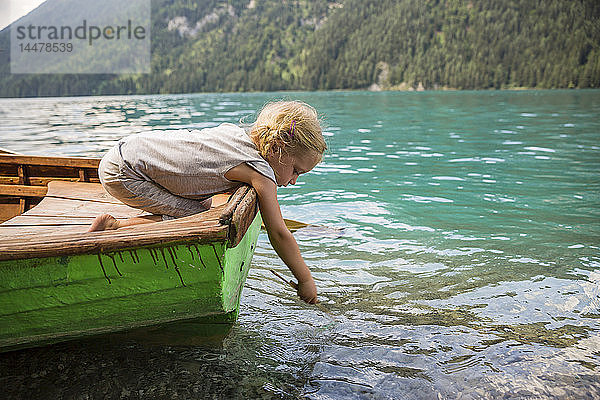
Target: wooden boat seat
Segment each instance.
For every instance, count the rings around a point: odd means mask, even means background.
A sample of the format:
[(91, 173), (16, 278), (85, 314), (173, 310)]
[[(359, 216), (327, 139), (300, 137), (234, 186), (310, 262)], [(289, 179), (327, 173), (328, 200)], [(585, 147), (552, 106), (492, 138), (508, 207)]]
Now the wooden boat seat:
[[(155, 243), (164, 243), (194, 238), (208, 241), (228, 238), (231, 219), (233, 214), (231, 203), (225, 204), (228, 195), (220, 195), (213, 202), (214, 207), (207, 211), (188, 217), (121, 228), (117, 230), (86, 233), (95, 216), (108, 213), (118, 219), (122, 219), (149, 214), (143, 211), (127, 206), (107, 193), (99, 183), (91, 183), (60, 181), (48, 182), (48, 190), (46, 195), (38, 205), (20, 215), (0, 224), (0, 260), (5, 259), (25, 258), (113, 250)], [(237, 197), (237, 202), (256, 204), (255, 192), (244, 187), (239, 189), (231, 198)], [(223, 217), (228, 211), (230, 217)]]

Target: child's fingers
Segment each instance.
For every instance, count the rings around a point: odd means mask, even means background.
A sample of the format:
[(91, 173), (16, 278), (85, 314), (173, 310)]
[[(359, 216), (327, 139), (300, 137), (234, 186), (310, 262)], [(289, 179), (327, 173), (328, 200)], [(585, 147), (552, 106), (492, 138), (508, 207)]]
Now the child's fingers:
[(316, 296), (303, 296), (299, 294), (302, 300), (309, 304), (317, 304), (318, 302), (318, 300)]

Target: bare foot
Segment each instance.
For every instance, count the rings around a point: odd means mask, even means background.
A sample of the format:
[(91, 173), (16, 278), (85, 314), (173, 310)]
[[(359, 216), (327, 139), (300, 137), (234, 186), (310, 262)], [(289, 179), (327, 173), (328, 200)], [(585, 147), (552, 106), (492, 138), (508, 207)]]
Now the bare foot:
[(119, 221), (109, 214), (102, 214), (104, 215), (97, 216), (88, 230), (88, 232), (119, 229), (120, 225)]

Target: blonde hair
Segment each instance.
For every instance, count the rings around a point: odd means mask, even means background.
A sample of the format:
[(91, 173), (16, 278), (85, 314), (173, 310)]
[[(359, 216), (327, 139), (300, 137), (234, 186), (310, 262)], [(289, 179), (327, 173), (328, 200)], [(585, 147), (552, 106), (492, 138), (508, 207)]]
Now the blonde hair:
[(293, 155), (297, 155), (308, 150), (312, 150), (322, 155), (327, 148), (323, 135), (317, 112), (312, 106), (300, 101), (279, 101), (266, 104), (260, 111), (256, 120), (250, 128), (250, 136), (256, 145), (261, 156), (266, 158), (267, 154), (272, 151), (281, 153), (283, 151)]

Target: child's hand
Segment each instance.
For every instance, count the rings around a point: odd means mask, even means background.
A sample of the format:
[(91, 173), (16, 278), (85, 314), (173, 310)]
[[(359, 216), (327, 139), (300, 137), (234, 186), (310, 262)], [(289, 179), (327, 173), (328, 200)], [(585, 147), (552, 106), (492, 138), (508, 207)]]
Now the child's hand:
[(309, 281), (298, 282), (297, 293), (300, 298), (307, 303), (311, 304), (315, 304), (318, 302), (317, 297), (317, 293), (316, 286), (314, 280), (310, 279)]

